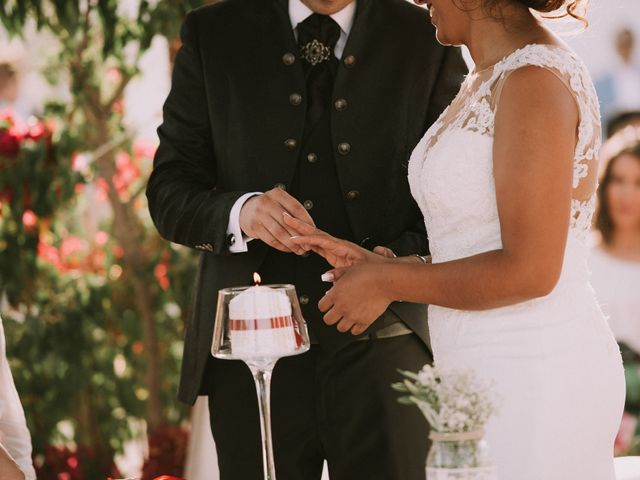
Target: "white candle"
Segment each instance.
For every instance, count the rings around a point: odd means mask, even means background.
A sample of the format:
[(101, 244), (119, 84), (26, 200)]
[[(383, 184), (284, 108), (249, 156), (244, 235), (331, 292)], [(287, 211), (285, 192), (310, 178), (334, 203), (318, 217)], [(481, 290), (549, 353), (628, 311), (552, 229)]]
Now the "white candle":
[[(240, 293), (229, 302), (230, 331), (232, 355), (242, 358), (253, 357), (270, 357), (281, 356), (294, 350), (297, 346), (291, 304), (287, 295), (284, 291), (264, 286), (256, 285)], [(253, 278), (259, 283), (259, 277), (256, 273)]]

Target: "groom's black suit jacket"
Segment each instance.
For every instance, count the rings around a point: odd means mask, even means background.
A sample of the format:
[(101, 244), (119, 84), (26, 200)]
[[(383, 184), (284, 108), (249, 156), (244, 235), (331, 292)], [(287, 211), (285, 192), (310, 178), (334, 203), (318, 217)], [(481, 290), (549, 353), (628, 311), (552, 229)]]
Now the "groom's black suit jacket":
[[(309, 302), (302, 309), (312, 331), (326, 329), (316, 305), (327, 286), (320, 283), (321, 266), (307, 268), (291, 255), (277, 254), (259, 240), (250, 241), (248, 253), (230, 254), (226, 231), (232, 206), (242, 194), (292, 184), (309, 152), (302, 139), (305, 128), (305, 79), (285, 0), (228, 0), (190, 12), (182, 29), (183, 46), (176, 57), (172, 88), (164, 107), (164, 121), (159, 130), (160, 143), (147, 191), (151, 215), (161, 235), (172, 242), (202, 250), (192, 310), (187, 328), (179, 399), (191, 404), (206, 388), (202, 380), (209, 356), (218, 289), (251, 283), (252, 272), (283, 265), (279, 274), (265, 280), (282, 281), (299, 284), (309, 285)], [(315, 183), (330, 182), (333, 197), (325, 204), (348, 225), (348, 233), (336, 231), (367, 247), (387, 245), (400, 255), (428, 252), (422, 216), (408, 189), (407, 166), (412, 149), (456, 93), (466, 69), (457, 50), (440, 46), (425, 11), (403, 0), (358, 0), (355, 20), (335, 79), (333, 99), (347, 101), (331, 111), (324, 145), (334, 177), (328, 180), (318, 177)], [(425, 306), (406, 303), (392, 304), (392, 311), (428, 343)], [(328, 219), (320, 226), (332, 232), (331, 211), (322, 211), (322, 201), (310, 214)], [(304, 202), (306, 191), (292, 192)], [(296, 268), (296, 275), (287, 277), (288, 270)], [(298, 104), (295, 92), (304, 100)]]

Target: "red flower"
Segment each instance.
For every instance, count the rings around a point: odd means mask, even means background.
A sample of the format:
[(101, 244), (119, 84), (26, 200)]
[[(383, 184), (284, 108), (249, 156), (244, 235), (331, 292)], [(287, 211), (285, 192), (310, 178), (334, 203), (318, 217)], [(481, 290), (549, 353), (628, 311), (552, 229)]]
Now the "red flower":
[(20, 143), (21, 139), (10, 131), (13, 129), (8, 130), (2, 131), (0, 133), (0, 155), (9, 156), (15, 156), (18, 152), (20, 148)]
[(157, 264), (154, 270), (154, 275), (160, 286), (163, 290), (167, 290), (170, 286), (168, 275), (168, 268), (166, 264)]
[(143, 342), (139, 341), (135, 341), (132, 345), (132, 349), (133, 353), (137, 355), (141, 355), (142, 354), (144, 350), (144, 346)]

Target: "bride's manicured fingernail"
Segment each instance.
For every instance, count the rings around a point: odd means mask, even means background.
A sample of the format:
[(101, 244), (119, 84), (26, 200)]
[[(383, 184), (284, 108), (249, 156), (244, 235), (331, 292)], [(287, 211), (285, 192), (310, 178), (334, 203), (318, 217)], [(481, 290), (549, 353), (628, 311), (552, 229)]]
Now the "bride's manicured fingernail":
[(321, 280), (324, 282), (333, 282), (335, 278), (334, 274), (330, 272), (327, 272), (321, 276)]

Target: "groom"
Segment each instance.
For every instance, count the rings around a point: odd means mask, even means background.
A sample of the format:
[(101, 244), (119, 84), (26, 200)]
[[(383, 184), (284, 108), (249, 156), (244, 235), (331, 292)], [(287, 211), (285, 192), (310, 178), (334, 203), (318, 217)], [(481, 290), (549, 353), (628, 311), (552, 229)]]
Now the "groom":
[(399, 405), (389, 384), (399, 379), (397, 368), (415, 370), (430, 361), (425, 306), (396, 303), (363, 335), (356, 337), (324, 324), (317, 304), (328, 287), (319, 277), (331, 267), (318, 256), (299, 257), (290, 237), (297, 234), (283, 223), (284, 212), (333, 234), (385, 254), (426, 254), (427, 241), (420, 213), (408, 190), (407, 165), (412, 149), (456, 93), (466, 69), (458, 51), (438, 45), (426, 12), (403, 0), (228, 0), (191, 12), (182, 29), (183, 46), (176, 59), (172, 88), (164, 108), (164, 122), (159, 129), (160, 144), (147, 190), (150, 212), (160, 233), (169, 240), (202, 251), (193, 307), (187, 328), (179, 399), (192, 405), (198, 395), (207, 395), (222, 480), (250, 480), (263, 478), (258, 409), (252, 378), (244, 363), (214, 359), (210, 354), (217, 290), (251, 283), (253, 272), (260, 272), (264, 283), (294, 283), (313, 343), (309, 353), (280, 360), (273, 374), (272, 413), (276, 469), (280, 480), (319, 480), (325, 458), (333, 480), (423, 480), (428, 431), (417, 410)]

